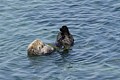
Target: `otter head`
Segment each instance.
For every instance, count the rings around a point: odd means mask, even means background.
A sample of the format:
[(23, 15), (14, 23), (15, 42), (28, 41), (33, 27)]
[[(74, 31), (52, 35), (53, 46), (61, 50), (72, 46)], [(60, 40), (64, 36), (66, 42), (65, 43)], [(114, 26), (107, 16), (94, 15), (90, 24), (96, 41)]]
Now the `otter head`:
[(54, 50), (54, 48), (42, 42), (41, 40), (37, 39), (35, 40), (31, 43), (30, 44), (28, 47), (28, 55), (40, 55), (50, 53)]
[(41, 40), (37, 39), (35, 40), (31, 43), (29, 44), (28, 49), (28, 54), (31, 55), (38, 55), (39, 53), (39, 55), (43, 53), (41, 50), (45, 45)]
[(60, 27), (61, 35), (70, 35), (68, 27), (65, 25), (64, 26), (63, 25), (61, 29)]

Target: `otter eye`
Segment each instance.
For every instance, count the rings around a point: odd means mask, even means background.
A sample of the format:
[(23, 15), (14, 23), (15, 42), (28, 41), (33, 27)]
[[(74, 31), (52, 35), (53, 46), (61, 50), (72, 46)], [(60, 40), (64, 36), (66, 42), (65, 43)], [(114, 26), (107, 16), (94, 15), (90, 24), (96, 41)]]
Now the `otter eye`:
[(41, 47), (43, 48), (43, 44)]

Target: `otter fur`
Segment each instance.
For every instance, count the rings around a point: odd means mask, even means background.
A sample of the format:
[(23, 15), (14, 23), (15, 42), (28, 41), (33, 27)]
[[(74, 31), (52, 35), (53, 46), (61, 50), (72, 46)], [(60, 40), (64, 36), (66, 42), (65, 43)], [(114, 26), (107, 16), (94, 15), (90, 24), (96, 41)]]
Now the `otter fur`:
[(29, 44), (28, 49), (27, 48), (28, 55), (39, 55), (48, 54), (54, 51), (54, 48), (49, 45), (46, 44), (39, 39), (35, 39), (32, 43)]

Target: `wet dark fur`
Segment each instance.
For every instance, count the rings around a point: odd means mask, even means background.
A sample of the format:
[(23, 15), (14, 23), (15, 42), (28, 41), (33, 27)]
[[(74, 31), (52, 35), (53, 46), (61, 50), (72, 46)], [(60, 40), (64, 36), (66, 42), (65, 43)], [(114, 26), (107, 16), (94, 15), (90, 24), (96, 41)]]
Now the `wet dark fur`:
[(62, 28), (60, 28), (60, 32), (58, 33), (57, 40), (57, 45), (58, 47), (69, 48), (72, 46), (73, 46), (74, 42), (74, 39), (72, 35), (71, 35), (67, 26), (62, 26)]

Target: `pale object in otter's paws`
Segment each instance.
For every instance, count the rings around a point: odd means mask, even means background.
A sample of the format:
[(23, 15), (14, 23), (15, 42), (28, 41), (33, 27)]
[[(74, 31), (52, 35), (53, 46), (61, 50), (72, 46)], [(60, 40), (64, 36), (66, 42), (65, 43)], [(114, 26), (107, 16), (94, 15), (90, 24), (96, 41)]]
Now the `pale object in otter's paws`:
[(27, 51), (29, 56), (30, 55), (41, 55), (50, 53), (54, 51), (54, 48), (48, 45), (43, 43), (40, 39), (37, 39), (35, 40), (31, 43), (29, 45)]

